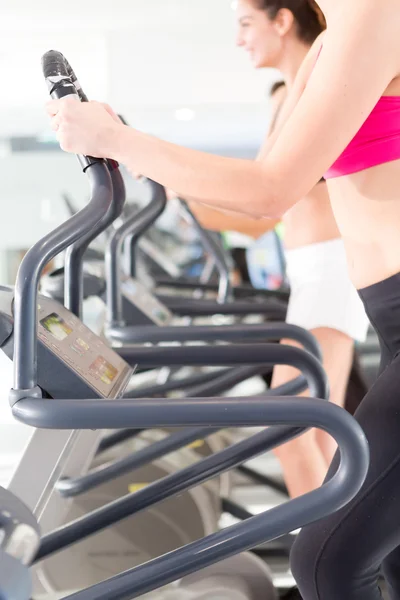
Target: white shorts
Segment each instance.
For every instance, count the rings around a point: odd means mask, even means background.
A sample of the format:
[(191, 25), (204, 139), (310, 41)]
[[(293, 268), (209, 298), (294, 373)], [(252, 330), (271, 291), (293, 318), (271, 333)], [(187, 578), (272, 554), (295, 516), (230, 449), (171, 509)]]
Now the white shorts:
[(291, 291), (286, 322), (309, 330), (321, 327), (331, 328), (342, 332), (357, 341), (365, 341), (369, 325), (369, 321), (357, 292), (349, 277), (346, 256), (343, 242), (340, 238), (325, 242), (317, 243), (286, 251), (286, 269)]

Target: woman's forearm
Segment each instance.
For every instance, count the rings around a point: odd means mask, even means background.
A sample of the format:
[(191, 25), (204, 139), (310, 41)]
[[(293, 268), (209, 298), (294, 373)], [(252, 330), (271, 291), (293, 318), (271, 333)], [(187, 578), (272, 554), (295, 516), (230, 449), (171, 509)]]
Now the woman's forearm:
[(223, 212), (198, 202), (194, 203), (190, 202), (191, 208), (198, 219), (205, 228), (215, 231), (236, 231), (252, 237), (256, 239), (269, 231), (273, 230), (280, 221), (276, 219), (256, 219), (243, 214), (231, 213)]
[(139, 173), (174, 190), (181, 196), (199, 198), (204, 202), (218, 208), (245, 213), (256, 218), (267, 217), (280, 217), (285, 210), (280, 201), (275, 178), (269, 173), (265, 163), (253, 161), (220, 157), (174, 145), (125, 126), (119, 126), (111, 141), (108, 150), (110, 157), (116, 159), (133, 172)]

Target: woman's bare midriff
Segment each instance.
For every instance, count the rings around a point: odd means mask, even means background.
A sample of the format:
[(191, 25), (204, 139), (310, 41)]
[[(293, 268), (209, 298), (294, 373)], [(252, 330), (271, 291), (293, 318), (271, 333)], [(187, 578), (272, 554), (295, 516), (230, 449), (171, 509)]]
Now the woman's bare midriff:
[(345, 244), (351, 279), (358, 289), (374, 284), (400, 272), (400, 160), (377, 166), (356, 174), (330, 180), (328, 186), (334, 215)]
[(285, 228), (284, 244), (287, 249), (291, 249), (322, 242), (338, 238), (340, 234), (333, 213), (326, 184), (321, 182), (314, 188), (310, 194), (299, 202), (284, 215), (283, 221)]
[[(296, 204), (283, 218), (285, 229), (285, 248), (291, 249), (342, 237), (345, 244), (351, 278), (357, 288), (365, 287), (400, 272), (400, 160), (375, 167), (351, 176), (330, 180), (327, 185), (322, 183), (316, 186), (308, 196)], [(385, 96), (400, 96), (400, 77), (396, 77), (385, 91)]]

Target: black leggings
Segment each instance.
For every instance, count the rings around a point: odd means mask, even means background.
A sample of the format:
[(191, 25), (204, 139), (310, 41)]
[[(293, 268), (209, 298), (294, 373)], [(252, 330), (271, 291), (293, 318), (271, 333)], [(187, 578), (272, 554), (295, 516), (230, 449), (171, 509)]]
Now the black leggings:
[(368, 385), (365, 379), (360, 362), (359, 355), (355, 349), (353, 355), (353, 360), (348, 382), (345, 396), (344, 407), (351, 415), (354, 415), (357, 409), (358, 409), (368, 390)]
[[(303, 529), (294, 545), (291, 558), (292, 570), (304, 600), (380, 600), (382, 596), (378, 584), (379, 574), (383, 571), (390, 593), (391, 600), (400, 600), (400, 274), (359, 291), (371, 321), (379, 337), (382, 357), (379, 377), (365, 397), (355, 415), (370, 442), (371, 464), (367, 479), (362, 489), (351, 503), (333, 515)], [(328, 478), (336, 471), (339, 459), (336, 455), (329, 472)]]

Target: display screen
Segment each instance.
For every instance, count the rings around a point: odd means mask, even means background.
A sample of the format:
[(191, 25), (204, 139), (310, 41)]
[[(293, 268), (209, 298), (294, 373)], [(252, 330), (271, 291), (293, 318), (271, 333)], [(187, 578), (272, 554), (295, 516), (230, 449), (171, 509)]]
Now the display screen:
[(85, 341), (80, 338), (77, 338), (73, 343), (70, 348), (78, 354), (78, 355), (83, 356), (90, 348), (90, 347)]
[(52, 313), (40, 321), (41, 325), (55, 338), (60, 341), (61, 341), (68, 337), (72, 332), (72, 330), (58, 314)]
[(102, 382), (106, 384), (111, 384), (114, 379), (118, 373), (118, 370), (112, 365), (102, 356), (98, 356), (94, 362), (90, 365), (89, 370), (92, 375), (101, 379)]

